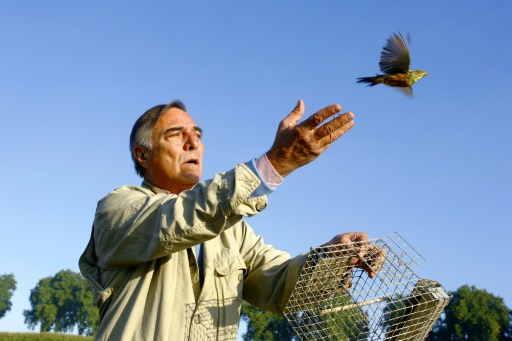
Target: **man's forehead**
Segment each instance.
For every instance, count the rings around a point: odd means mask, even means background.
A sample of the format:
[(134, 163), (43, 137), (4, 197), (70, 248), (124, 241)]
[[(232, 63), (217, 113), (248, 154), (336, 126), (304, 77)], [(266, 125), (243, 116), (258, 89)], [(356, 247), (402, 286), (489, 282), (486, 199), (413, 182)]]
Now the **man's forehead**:
[(178, 108), (170, 108), (161, 116), (155, 126), (155, 131), (159, 131), (162, 135), (169, 131), (173, 131), (186, 129), (190, 129), (202, 132), (202, 129), (198, 126), (196, 124), (193, 118), (186, 112)]
[(160, 118), (158, 122), (166, 126), (172, 125), (181, 126), (196, 126), (194, 119), (186, 112), (178, 108), (171, 108), (165, 112)]

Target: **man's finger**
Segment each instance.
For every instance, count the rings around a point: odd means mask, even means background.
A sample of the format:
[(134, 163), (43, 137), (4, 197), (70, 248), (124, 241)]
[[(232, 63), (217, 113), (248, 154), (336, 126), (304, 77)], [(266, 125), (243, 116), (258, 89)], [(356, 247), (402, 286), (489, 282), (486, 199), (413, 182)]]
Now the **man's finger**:
[(297, 123), (303, 115), (305, 111), (304, 103), (303, 102), (300, 98), (296, 106), (291, 112), (291, 113), (280, 123), (286, 127), (296, 125)]
[(319, 138), (322, 138), (331, 134), (353, 120), (354, 118), (354, 114), (350, 112), (348, 112), (339, 116), (327, 123), (316, 129), (315, 135)]
[(355, 125), (353, 119), (342, 126), (337, 129), (330, 132), (319, 140), (318, 145), (323, 148), (325, 148), (333, 142), (342, 136)]
[[(369, 274), (378, 272), (382, 268), (384, 263), (386, 260), (386, 254), (385, 250), (377, 246), (372, 245), (367, 251), (363, 258), (361, 259), (363, 263), (358, 266), (363, 269), (369, 273)], [(372, 278), (374, 276), (369, 276)]]
[(369, 239), (368, 235), (364, 232), (348, 232), (346, 233), (340, 234), (332, 238), (329, 242), (324, 244), (324, 246), (334, 245), (341, 244), (356, 242), (365, 241)]
[(338, 104), (334, 104), (329, 106), (322, 109), (316, 113), (307, 118), (302, 124), (305, 127), (310, 129), (314, 129), (318, 126), (329, 117), (330, 117), (341, 111), (341, 106)]

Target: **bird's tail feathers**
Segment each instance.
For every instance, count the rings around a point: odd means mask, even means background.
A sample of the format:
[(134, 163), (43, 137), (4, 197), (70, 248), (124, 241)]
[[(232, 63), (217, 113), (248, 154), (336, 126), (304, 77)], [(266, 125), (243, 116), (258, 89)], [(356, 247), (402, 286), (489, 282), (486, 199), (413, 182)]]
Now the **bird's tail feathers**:
[(357, 83), (369, 83), (368, 86), (374, 86), (383, 82), (382, 81), (379, 77), (360, 77), (362, 78), (358, 78)]

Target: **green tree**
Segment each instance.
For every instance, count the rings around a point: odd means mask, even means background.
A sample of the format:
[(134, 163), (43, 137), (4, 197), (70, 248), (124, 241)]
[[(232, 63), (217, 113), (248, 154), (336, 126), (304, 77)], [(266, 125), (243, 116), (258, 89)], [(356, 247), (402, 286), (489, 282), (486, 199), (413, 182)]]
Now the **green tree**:
[(12, 305), (11, 300), (13, 293), (16, 289), (16, 284), (17, 284), (15, 279), (14, 274), (5, 274), (0, 276), (0, 319), (4, 317), (7, 312), (11, 310)]
[(241, 319), (247, 323), (247, 331), (242, 336), (244, 341), (248, 341), (252, 340), (259, 341), (271, 341), (275, 340), (290, 341), (298, 340), (292, 328), (288, 323), (285, 317), (274, 313), (257, 308), (244, 301), (242, 305), (241, 314)]
[(444, 313), (435, 325), (427, 340), (431, 341), (454, 340), (497, 341), (512, 340), (511, 329), (510, 311), (506, 306), (502, 298), (491, 294), (484, 290), (477, 289), (475, 286), (464, 285), (451, 294), (454, 296), (446, 308)]
[(503, 334), (503, 336), (500, 341), (505, 340), (512, 340), (512, 309), (508, 311), (509, 317), (509, 323)]
[(368, 326), (369, 322), (368, 313), (360, 307), (354, 304), (350, 296), (345, 293), (338, 293), (330, 299), (323, 302), (314, 309), (310, 311), (303, 311), (297, 319), (297, 328), (302, 337), (308, 340), (315, 340), (319, 339), (333, 341), (346, 341), (367, 340), (369, 332)]
[(97, 309), (94, 304), (94, 294), (89, 284), (81, 275), (70, 270), (62, 270), (52, 277), (47, 277), (40, 280), (35, 288), (31, 290), (30, 301), (32, 309), (24, 311), (25, 321), (29, 328), (34, 329), (37, 324), (40, 324), (40, 332), (46, 332), (52, 331), (59, 332), (71, 332), (76, 325), (79, 335), (93, 335), (97, 328), (99, 318)]
[(302, 311), (293, 318), (293, 327), (284, 316), (256, 308), (248, 303), (244, 302), (242, 306), (241, 317), (247, 324), (247, 331), (243, 335), (244, 340), (270, 341), (274, 340), (293, 341), (300, 340), (293, 328), (294, 326), (298, 330), (302, 338), (309, 340), (317, 340), (317, 339), (338, 341), (343, 340), (363, 340), (367, 339), (368, 333), (368, 318), (367, 313), (358, 307), (349, 308), (342, 311), (336, 307), (346, 306), (353, 303), (347, 295), (337, 295), (336, 297), (318, 306), (312, 311)]

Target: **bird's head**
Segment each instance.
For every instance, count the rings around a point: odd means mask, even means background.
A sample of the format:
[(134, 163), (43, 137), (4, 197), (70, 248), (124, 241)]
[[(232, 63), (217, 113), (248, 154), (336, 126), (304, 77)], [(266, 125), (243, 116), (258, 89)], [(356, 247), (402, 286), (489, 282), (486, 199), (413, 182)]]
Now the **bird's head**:
[(428, 74), (426, 71), (422, 70), (414, 70), (416, 71), (412, 71), (411, 77), (412, 81), (413, 84), (425, 76), (429, 75)]

